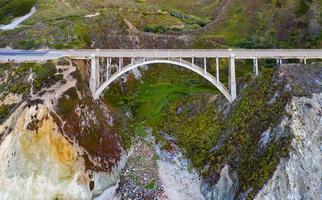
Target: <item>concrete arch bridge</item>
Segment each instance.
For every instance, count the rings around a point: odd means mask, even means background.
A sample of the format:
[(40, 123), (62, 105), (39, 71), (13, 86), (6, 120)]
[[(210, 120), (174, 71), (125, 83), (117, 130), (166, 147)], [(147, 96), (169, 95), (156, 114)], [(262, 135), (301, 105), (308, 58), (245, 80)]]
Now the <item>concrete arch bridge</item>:
[[(253, 70), (255, 75), (258, 75), (258, 59), (275, 59), (278, 65), (283, 64), (283, 60), (293, 59), (297, 59), (306, 64), (308, 59), (322, 59), (322, 49), (216, 49), (212, 50), (182, 49), (173, 50), (163, 49), (105, 49), (55, 50), (36, 50), (32, 51), (5, 49), (0, 49), (0, 62), (28, 62), (52, 60), (58, 58), (67, 57), (75, 59), (86, 59), (91, 61), (89, 86), (94, 99), (98, 99), (103, 91), (114, 81), (124, 74), (133, 69), (142, 66), (154, 64), (169, 64), (179, 66), (190, 70), (198, 74), (207, 80), (223, 94), (229, 102), (233, 102), (237, 97), (236, 83), (235, 60), (240, 60), (249, 59), (253, 60)], [(229, 59), (228, 88), (220, 81), (219, 64), (220, 59)], [(215, 59), (215, 72), (210, 72), (209, 60)]]

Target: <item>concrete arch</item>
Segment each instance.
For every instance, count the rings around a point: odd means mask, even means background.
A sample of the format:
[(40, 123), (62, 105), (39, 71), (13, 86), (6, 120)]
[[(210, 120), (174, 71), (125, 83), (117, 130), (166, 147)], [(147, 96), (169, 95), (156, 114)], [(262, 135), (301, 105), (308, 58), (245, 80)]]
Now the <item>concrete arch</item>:
[(135, 68), (147, 65), (154, 64), (169, 64), (178, 66), (183, 67), (192, 71), (198, 74), (207, 80), (218, 89), (219, 89), (222, 94), (226, 97), (229, 102), (233, 101), (231, 96), (229, 92), (221, 82), (217, 81), (217, 80), (214, 76), (209, 73), (204, 71), (202, 68), (187, 61), (182, 60), (180, 63), (180, 61), (168, 60), (163, 59), (161, 60), (151, 60), (140, 62), (141, 63), (130, 64), (124, 67), (119, 71), (114, 74), (97, 89), (94, 94), (94, 99), (98, 99), (100, 95), (104, 90), (106, 88), (113, 82), (121, 76), (126, 73)]

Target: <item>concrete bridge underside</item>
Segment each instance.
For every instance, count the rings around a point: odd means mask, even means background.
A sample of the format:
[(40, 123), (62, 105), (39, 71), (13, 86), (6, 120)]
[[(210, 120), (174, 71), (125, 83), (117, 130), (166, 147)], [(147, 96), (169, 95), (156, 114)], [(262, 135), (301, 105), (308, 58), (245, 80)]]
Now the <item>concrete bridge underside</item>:
[[(170, 58), (166, 59), (162, 58), (119, 58), (101, 58), (93, 56), (91, 59), (91, 67), (90, 88), (94, 99), (98, 99), (103, 91), (114, 81), (126, 73), (134, 69), (139, 67), (146, 66), (154, 64), (168, 64), (177, 66), (185, 68), (194, 72), (201, 76), (207, 80), (225, 96), (229, 102), (233, 102), (237, 98), (236, 88), (235, 65), (235, 61), (234, 57), (230, 58), (229, 73), (229, 79), (228, 88), (226, 88), (224, 84), (220, 82), (219, 67), (219, 58), (215, 58), (216, 64), (216, 74), (214, 75), (208, 72), (207, 67), (208, 58), (203, 58), (202, 61), (197, 63), (194, 58), (187, 59), (179, 58)], [(128, 59), (129, 63), (125, 64), (124, 59)]]
[[(201, 67), (194, 63), (194, 61), (190, 62), (186, 60), (182, 59), (148, 59), (150, 60), (141, 59), (134, 61), (134, 60), (126, 66), (122, 67), (121, 60), (118, 65), (112, 65), (109, 58), (106, 59), (108, 60), (104, 65), (95, 58), (93, 58), (91, 62), (91, 77), (90, 86), (94, 99), (98, 99), (102, 92), (114, 81), (126, 73), (134, 69), (139, 67), (146, 66), (154, 64), (168, 64), (177, 66), (185, 68), (194, 72), (201, 76), (207, 80), (215, 87), (226, 97), (229, 102), (232, 102), (236, 97), (236, 83), (234, 74), (235, 66), (232, 60), (229, 71), (234, 73), (230, 73), (230, 90), (223, 85), (219, 80), (219, 59), (216, 60), (216, 76), (210, 74), (207, 70), (207, 62), (204, 58), (204, 65), (205, 66)], [(114, 73), (112, 71), (113, 68), (115, 68)]]

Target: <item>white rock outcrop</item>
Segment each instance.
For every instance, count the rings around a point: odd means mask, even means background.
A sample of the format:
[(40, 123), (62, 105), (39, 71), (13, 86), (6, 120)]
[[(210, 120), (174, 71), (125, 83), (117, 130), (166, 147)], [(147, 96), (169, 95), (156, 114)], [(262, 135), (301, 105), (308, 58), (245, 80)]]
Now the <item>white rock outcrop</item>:
[[(88, 186), (88, 176), (85, 172), (85, 166), (84, 161), (74, 146), (70, 144), (59, 132), (59, 128), (45, 106), (41, 105), (38, 106), (26, 107), (17, 119), (14, 127), (9, 134), (3, 141), (0, 146), (0, 199), (6, 200), (27, 199), (42, 199), (42, 200), (59, 198), (60, 199), (91, 199), (91, 192)], [(37, 128), (33, 129), (27, 128), (34, 119), (39, 121)]]
[(255, 199), (259, 200), (290, 199), (288, 200), (313, 199), (322, 199), (322, 142), (322, 93), (318, 94), (314, 94), (311, 98), (303, 97), (294, 97), (291, 103), (288, 105), (287, 110), (292, 117), (290, 125), (291, 130), (294, 135), (294, 139), (292, 141), (292, 146), (289, 157), (288, 159), (282, 159), (279, 164), (273, 176), (257, 195)]
[[(75, 144), (69, 143), (65, 137), (63, 137), (58, 125), (47, 107), (41, 104), (29, 107), (22, 104), (9, 118), (4, 124), (0, 125), (0, 136), (5, 137), (0, 145), (0, 200), (15, 200), (19, 199), (34, 200), (48, 200), (57, 199), (80, 200), (90, 200), (101, 193), (106, 189), (114, 186), (117, 182), (121, 171), (125, 166), (127, 159), (127, 154), (123, 153), (120, 161), (113, 169), (112, 173), (98, 172), (91, 172), (93, 177), (91, 179), (88, 171), (86, 171), (85, 162), (82, 156), (83, 150)], [(94, 188), (90, 188), (90, 181), (94, 181)], [(10, 129), (9, 133), (4, 134)]]

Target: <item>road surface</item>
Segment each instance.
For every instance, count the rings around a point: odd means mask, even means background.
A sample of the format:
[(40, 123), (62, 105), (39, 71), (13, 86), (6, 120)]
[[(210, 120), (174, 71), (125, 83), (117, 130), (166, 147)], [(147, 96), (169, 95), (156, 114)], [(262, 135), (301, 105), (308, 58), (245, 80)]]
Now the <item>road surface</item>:
[(322, 59), (322, 49), (225, 49), (203, 50), (188, 49), (184, 50), (152, 49), (93, 49), (71, 50), (35, 50), (31, 51), (7, 49), (0, 49), (0, 62), (21, 62), (40, 61), (51, 60), (63, 57), (68, 57), (82, 59), (88, 59), (93, 56), (100, 57), (121, 57), (164, 58), (192, 58), (190, 57), (203, 58), (205, 57), (212, 58), (216, 57), (223, 58), (235, 57), (235, 59), (255, 59), (253, 58), (262, 59)]

